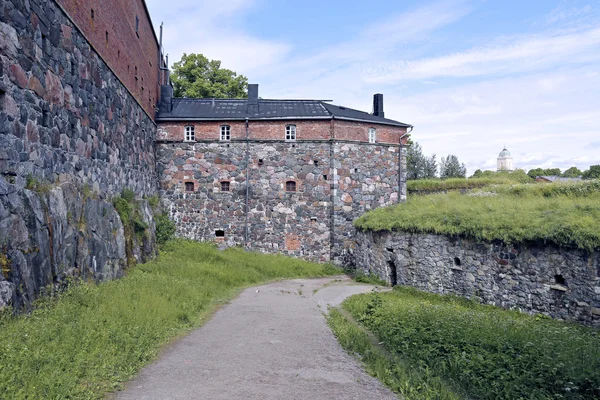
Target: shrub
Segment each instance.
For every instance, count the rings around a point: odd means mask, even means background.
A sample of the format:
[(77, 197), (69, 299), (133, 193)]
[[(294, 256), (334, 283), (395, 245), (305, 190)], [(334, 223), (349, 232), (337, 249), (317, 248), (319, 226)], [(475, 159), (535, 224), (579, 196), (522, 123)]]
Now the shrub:
[(167, 241), (172, 239), (176, 231), (176, 226), (174, 222), (170, 220), (167, 214), (163, 213), (155, 216), (156, 226), (156, 242), (160, 245), (164, 245)]

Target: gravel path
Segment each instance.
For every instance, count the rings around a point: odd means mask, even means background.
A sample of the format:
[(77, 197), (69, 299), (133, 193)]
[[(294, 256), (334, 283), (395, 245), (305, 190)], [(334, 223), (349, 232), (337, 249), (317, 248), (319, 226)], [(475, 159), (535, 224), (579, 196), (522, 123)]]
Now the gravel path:
[(135, 379), (128, 383), (125, 390), (116, 394), (117, 399), (333, 399), (395, 399), (394, 395), (379, 382), (364, 372), (353, 357), (344, 352), (330, 330), (323, 315), (329, 305), (337, 306), (349, 295), (370, 291), (372, 286), (352, 283), (347, 277), (283, 281), (245, 290), (241, 295), (219, 311), (203, 326), (169, 347), (156, 362), (145, 368)]

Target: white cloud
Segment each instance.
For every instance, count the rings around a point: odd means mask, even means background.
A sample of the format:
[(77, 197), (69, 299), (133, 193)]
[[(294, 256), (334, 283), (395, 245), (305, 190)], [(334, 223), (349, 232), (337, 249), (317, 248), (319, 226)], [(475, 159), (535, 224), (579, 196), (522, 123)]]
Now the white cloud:
[[(581, 168), (600, 163), (600, 153), (590, 145), (584, 145), (600, 138), (600, 76), (594, 73), (594, 65), (551, 72), (541, 72), (524, 76), (498, 79), (433, 90), (403, 97), (391, 95), (386, 97), (387, 116), (395, 119), (406, 120), (416, 126), (412, 138), (421, 143), (425, 152), (441, 155), (455, 154), (469, 166), (469, 171), (479, 168), (495, 168), (495, 158), (505, 144), (512, 153), (516, 166), (527, 169), (538, 165), (546, 167), (554, 163), (556, 167), (567, 168), (571, 162)], [(555, 82), (549, 86), (543, 82)]]
[(394, 83), (405, 80), (427, 79), (443, 77), (467, 77), (491, 74), (525, 72), (560, 65), (600, 60), (600, 28), (570, 33), (558, 33), (551, 36), (537, 36), (517, 38), (506, 43), (499, 43), (484, 47), (438, 57), (427, 58), (418, 60), (404, 60), (385, 64), (369, 71), (367, 79), (374, 82)]
[(184, 53), (201, 53), (211, 59), (222, 60), (222, 66), (247, 75), (260, 68), (278, 63), (281, 59), (290, 49), (290, 45), (277, 40), (267, 40), (248, 35), (237, 27), (239, 19), (257, 3), (252, 0), (225, 0), (218, 2), (205, 0), (197, 1), (172, 1), (167, 3), (160, 0), (148, 0), (148, 6), (151, 11), (155, 25), (159, 25), (161, 20), (165, 21), (165, 29), (163, 46), (171, 64), (179, 60)]

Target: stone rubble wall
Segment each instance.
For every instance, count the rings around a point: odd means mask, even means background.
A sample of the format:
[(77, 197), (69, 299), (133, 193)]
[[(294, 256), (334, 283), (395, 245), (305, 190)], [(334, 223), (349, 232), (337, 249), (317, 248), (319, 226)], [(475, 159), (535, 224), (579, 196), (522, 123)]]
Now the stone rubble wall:
[[(379, 144), (353, 143), (334, 143), (326, 141), (300, 141), (294, 142), (253, 140), (248, 143), (234, 140), (230, 142), (201, 141), (194, 143), (168, 142), (157, 144), (157, 157), (163, 205), (168, 209), (178, 228), (178, 235), (196, 240), (225, 242), (230, 245), (245, 245), (251, 249), (273, 253), (281, 253), (316, 261), (333, 261), (339, 263), (350, 254), (354, 243), (352, 239), (352, 221), (365, 211), (398, 201), (398, 146)], [(286, 192), (285, 183), (291, 180), (297, 183), (297, 192)], [(230, 192), (221, 192), (222, 181), (230, 182)], [(194, 192), (185, 192), (185, 182), (194, 183)], [(246, 182), (249, 178), (248, 211), (246, 214)], [(225, 238), (216, 237), (216, 230), (224, 230)], [(246, 177), (247, 151), (250, 176)]]
[(0, 268), (0, 308), (10, 302), (17, 308), (30, 303), (49, 285), (60, 285), (69, 275), (98, 280), (113, 278), (121, 274), (128, 256), (143, 260), (154, 255), (152, 214), (146, 202), (142, 202), (143, 217), (149, 226), (148, 237), (136, 242), (128, 255), (124, 251), (123, 225), (114, 210), (110, 199), (126, 188), (132, 189), (139, 198), (157, 194), (154, 150), (155, 124), (53, 0), (0, 0)]
[(400, 148), (396, 146), (376, 144), (338, 143), (334, 146), (334, 159), (335, 187), (334, 206), (335, 210), (333, 223), (334, 229), (333, 261), (338, 264), (347, 265), (352, 263), (352, 250), (354, 246), (354, 232), (353, 221), (365, 213), (376, 208), (398, 203), (400, 195), (402, 201), (406, 200), (405, 188), (406, 176), (403, 172), (403, 182), (399, 178), (399, 154)]
[(354, 256), (356, 268), (368, 274), (374, 274), (390, 283), (411, 286), (430, 292), (444, 294), (451, 293), (477, 300), (483, 303), (514, 309), (533, 314), (540, 313), (555, 318), (600, 326), (600, 252), (589, 253), (581, 250), (561, 248), (551, 245), (509, 245), (499, 242), (489, 243), (437, 235), (397, 232), (356, 231)]

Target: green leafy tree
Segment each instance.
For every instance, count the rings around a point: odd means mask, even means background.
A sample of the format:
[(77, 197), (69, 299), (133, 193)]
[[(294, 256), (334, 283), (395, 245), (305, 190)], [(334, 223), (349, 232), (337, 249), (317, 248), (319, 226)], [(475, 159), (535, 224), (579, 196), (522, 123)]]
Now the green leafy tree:
[(600, 179), (600, 165), (592, 165), (592, 166), (582, 174), (583, 179)]
[(481, 169), (477, 169), (473, 174), (471, 177), (472, 178), (479, 178), (483, 176), (483, 171)]
[(436, 154), (433, 154), (433, 155), (429, 157), (425, 157), (424, 166), (424, 178), (427, 179), (433, 179), (437, 177), (437, 172), (438, 168), (436, 158)]
[(561, 176), (561, 172), (559, 168), (551, 168), (544, 170), (544, 176)]
[(545, 172), (545, 170), (541, 168), (536, 168), (528, 171), (527, 175), (529, 175), (532, 179), (536, 179), (538, 176), (542, 176), (546, 175)]
[(446, 157), (441, 157), (440, 168), (440, 178), (444, 179), (449, 178), (455, 178), (459, 177), (466, 178), (466, 167), (464, 163), (460, 163), (457, 156), (451, 154)]
[(184, 53), (181, 60), (173, 65), (173, 70), (171, 76), (171, 80), (173, 84), (175, 97), (206, 98), (247, 98), (247, 91), (248, 81), (246, 77), (228, 69), (221, 68), (221, 61), (215, 60), (210, 60), (201, 54), (196, 54), (192, 53), (188, 55)]
[(429, 157), (425, 156), (419, 143), (415, 142), (407, 149), (407, 179), (411, 180), (422, 179), (434, 179), (437, 175), (437, 163), (435, 154)]
[(562, 175), (564, 177), (570, 178), (574, 178), (581, 177), (583, 173), (582, 172), (581, 170), (574, 166), (566, 170)]
[(425, 158), (422, 152), (421, 146), (418, 142), (414, 142), (407, 150), (407, 179), (410, 180), (422, 179), (424, 176), (425, 162)]

